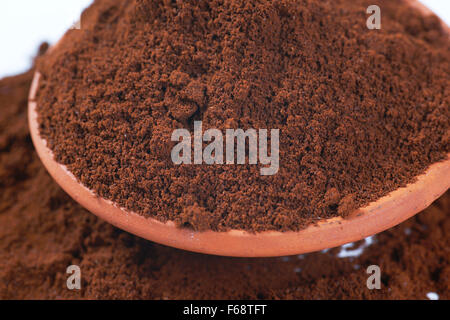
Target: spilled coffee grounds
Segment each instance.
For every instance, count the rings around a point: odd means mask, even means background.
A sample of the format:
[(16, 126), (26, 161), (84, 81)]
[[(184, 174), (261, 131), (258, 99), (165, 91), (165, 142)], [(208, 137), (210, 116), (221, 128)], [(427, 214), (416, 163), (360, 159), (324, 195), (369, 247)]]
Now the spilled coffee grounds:
[[(202, 1), (98, 0), (82, 15), (81, 30), (70, 31), (52, 53), (42, 58), (38, 67), (42, 75), (38, 96), (40, 133), (54, 153), (57, 161), (67, 166), (81, 182), (101, 196), (140, 214), (200, 230), (209, 229), (223, 231), (231, 228), (255, 231), (270, 230), (297, 230), (317, 220), (349, 213), (410, 182), (431, 164), (444, 159), (450, 150), (450, 42), (436, 16), (425, 17), (402, 1), (378, 1), (382, 11), (382, 30), (368, 30), (366, 26), (366, 8), (372, 3), (361, 0), (311, 1), (302, 0), (270, 1)], [(186, 128), (192, 131), (194, 121), (202, 121), (204, 129), (280, 129), (280, 168), (275, 176), (260, 176), (258, 165), (174, 165), (171, 159), (171, 134), (175, 129)]]
[[(450, 194), (448, 193), (429, 208), (408, 221), (375, 237), (374, 244), (366, 248), (361, 256), (340, 259), (338, 255), (341, 249), (337, 248), (327, 252), (281, 258), (259, 259), (237, 259), (196, 254), (161, 246), (126, 233), (100, 220), (72, 200), (53, 180), (42, 165), (33, 147), (27, 125), (27, 98), (33, 71), (19, 76), (0, 80), (0, 299), (301, 299), (427, 299), (427, 293), (436, 292), (440, 299), (450, 299)], [(68, 265), (79, 265), (82, 273), (82, 287), (80, 291), (69, 291), (66, 286)], [(374, 264), (381, 266), (382, 284), (380, 290), (368, 290), (366, 268)]]

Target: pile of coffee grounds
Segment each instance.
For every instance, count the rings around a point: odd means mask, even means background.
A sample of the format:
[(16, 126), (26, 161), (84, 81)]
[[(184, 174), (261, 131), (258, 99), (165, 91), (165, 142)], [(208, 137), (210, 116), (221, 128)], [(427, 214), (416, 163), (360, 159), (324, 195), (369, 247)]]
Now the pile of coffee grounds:
[[(259, 259), (244, 259), (217, 257), (191, 253), (158, 245), (131, 235), (101, 221), (74, 202), (49, 176), (35, 153), (27, 128), (27, 96), (33, 71), (19, 76), (0, 80), (0, 299), (251, 299), (426, 299), (429, 292), (436, 292), (441, 299), (450, 299), (450, 192), (445, 195), (428, 209), (399, 226), (376, 236), (373, 243), (359, 257), (339, 258), (340, 247), (327, 252), (281, 258)], [(80, 291), (69, 291), (66, 286), (68, 265), (77, 265), (81, 267), (82, 287)], [(374, 264), (381, 266), (382, 281), (381, 290), (368, 290), (366, 268)]]
[[(81, 30), (71, 31), (51, 54), (42, 59), (38, 67), (43, 76), (38, 95), (40, 133), (54, 153), (57, 161), (67, 166), (83, 184), (101, 196), (137, 213), (198, 230), (297, 230), (317, 220), (349, 213), (412, 181), (432, 163), (443, 160), (450, 150), (450, 43), (437, 17), (425, 17), (402, 1), (378, 1), (382, 11), (382, 30), (368, 30), (366, 9), (372, 2), (364, 0), (309, 1), (305, 0), (265, 1), (251, 0), (181, 1), (151, 0), (98, 0), (83, 14)], [(178, 128), (192, 129), (195, 120), (203, 120), (203, 129), (280, 129), (280, 170), (275, 176), (260, 176), (260, 165), (174, 165), (171, 159), (171, 133)]]

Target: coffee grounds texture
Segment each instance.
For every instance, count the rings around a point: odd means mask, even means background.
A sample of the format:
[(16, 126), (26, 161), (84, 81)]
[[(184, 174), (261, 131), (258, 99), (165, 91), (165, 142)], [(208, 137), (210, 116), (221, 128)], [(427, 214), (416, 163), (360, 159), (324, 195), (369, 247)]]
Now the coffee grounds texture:
[[(225, 258), (191, 253), (158, 245), (126, 233), (100, 220), (72, 200), (50, 177), (35, 153), (27, 126), (27, 97), (33, 71), (25, 74), (0, 80), (0, 299), (385, 299), (427, 299), (426, 294), (434, 291), (442, 299), (450, 299), (450, 194), (448, 193), (423, 212), (394, 228), (376, 236), (374, 244), (365, 249), (360, 257), (338, 259), (339, 247), (327, 252), (280, 258), (256, 259)], [(82, 273), (82, 290), (70, 291), (66, 286), (68, 265), (79, 265)], [(368, 290), (366, 268), (373, 263), (381, 267), (382, 285), (380, 290)]]
[[(450, 43), (436, 16), (425, 17), (401, 1), (379, 1), (383, 21), (382, 30), (368, 30), (366, 25), (368, 1), (358, 0), (316, 1), (297, 0), (279, 1), (232, 0), (216, 1), (97, 0), (82, 16), (82, 30), (70, 31), (53, 52), (41, 60), (39, 70), (42, 74), (37, 100), (41, 136), (46, 139), (57, 161), (67, 166), (82, 183), (99, 195), (141, 215), (199, 230), (225, 231), (231, 229), (255, 231), (274, 230), (298, 230), (321, 219), (346, 215), (412, 181), (431, 164), (446, 158), (450, 143)], [(193, 129), (194, 120), (202, 120), (204, 129), (280, 129), (280, 170), (275, 176), (260, 176), (260, 165), (174, 165), (170, 157), (172, 132), (179, 128)]]

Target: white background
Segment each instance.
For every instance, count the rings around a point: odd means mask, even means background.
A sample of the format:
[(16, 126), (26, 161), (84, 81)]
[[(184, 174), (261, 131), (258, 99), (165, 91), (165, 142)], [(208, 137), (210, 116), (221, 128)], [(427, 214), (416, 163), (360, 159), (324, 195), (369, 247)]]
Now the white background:
[[(93, 0), (2, 0), (0, 6), (0, 39), (1, 43), (0, 52), (0, 78), (9, 75), (17, 74), (26, 70), (30, 67), (31, 61), (39, 45), (44, 41), (51, 43), (55, 43), (64, 33), (69, 28), (77, 21), (83, 9), (90, 4)], [(429, 7), (450, 25), (450, 0), (420, 0)]]

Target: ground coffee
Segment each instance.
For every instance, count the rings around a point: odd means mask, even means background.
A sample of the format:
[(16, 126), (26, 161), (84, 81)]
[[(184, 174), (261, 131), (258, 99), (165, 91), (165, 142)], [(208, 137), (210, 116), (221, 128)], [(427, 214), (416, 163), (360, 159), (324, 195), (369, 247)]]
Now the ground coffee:
[[(368, 30), (366, 9), (372, 2), (363, 0), (310, 1), (304, 0), (270, 1), (227, 0), (223, 1), (97, 0), (83, 15), (81, 30), (71, 31), (51, 54), (42, 59), (39, 68), (43, 75), (38, 94), (40, 133), (47, 141), (57, 160), (68, 167), (81, 182), (101, 196), (140, 214), (200, 230), (209, 229), (223, 231), (232, 228), (255, 231), (270, 230), (297, 230), (317, 220), (348, 213), (412, 181), (432, 163), (445, 158), (450, 146), (450, 44), (437, 18), (422, 16), (402, 1), (378, 1), (382, 11), (382, 30)], [(172, 131), (178, 128), (192, 129), (194, 120), (202, 120), (204, 129), (251, 128), (280, 129), (280, 169), (275, 176), (260, 176), (258, 165), (174, 165), (170, 159)]]
[[(450, 193), (444, 196), (424, 212), (397, 227), (376, 236), (374, 244), (365, 249), (362, 256), (339, 258), (340, 248), (321, 253), (270, 259), (242, 259), (217, 257), (186, 252), (158, 245), (131, 235), (101, 221), (81, 207), (62, 191), (48, 174), (35, 153), (28, 131), (27, 120), (27, 97), (33, 71), (23, 75), (0, 80), (0, 299), (221, 299), (411, 299), (427, 299), (427, 293), (434, 292), (442, 299), (450, 299)], [(74, 264), (80, 266), (82, 274), (82, 290), (71, 291), (66, 288), (66, 267)], [(380, 290), (368, 290), (366, 286), (367, 275), (364, 269), (373, 264), (379, 265), (382, 273), (382, 285)]]

